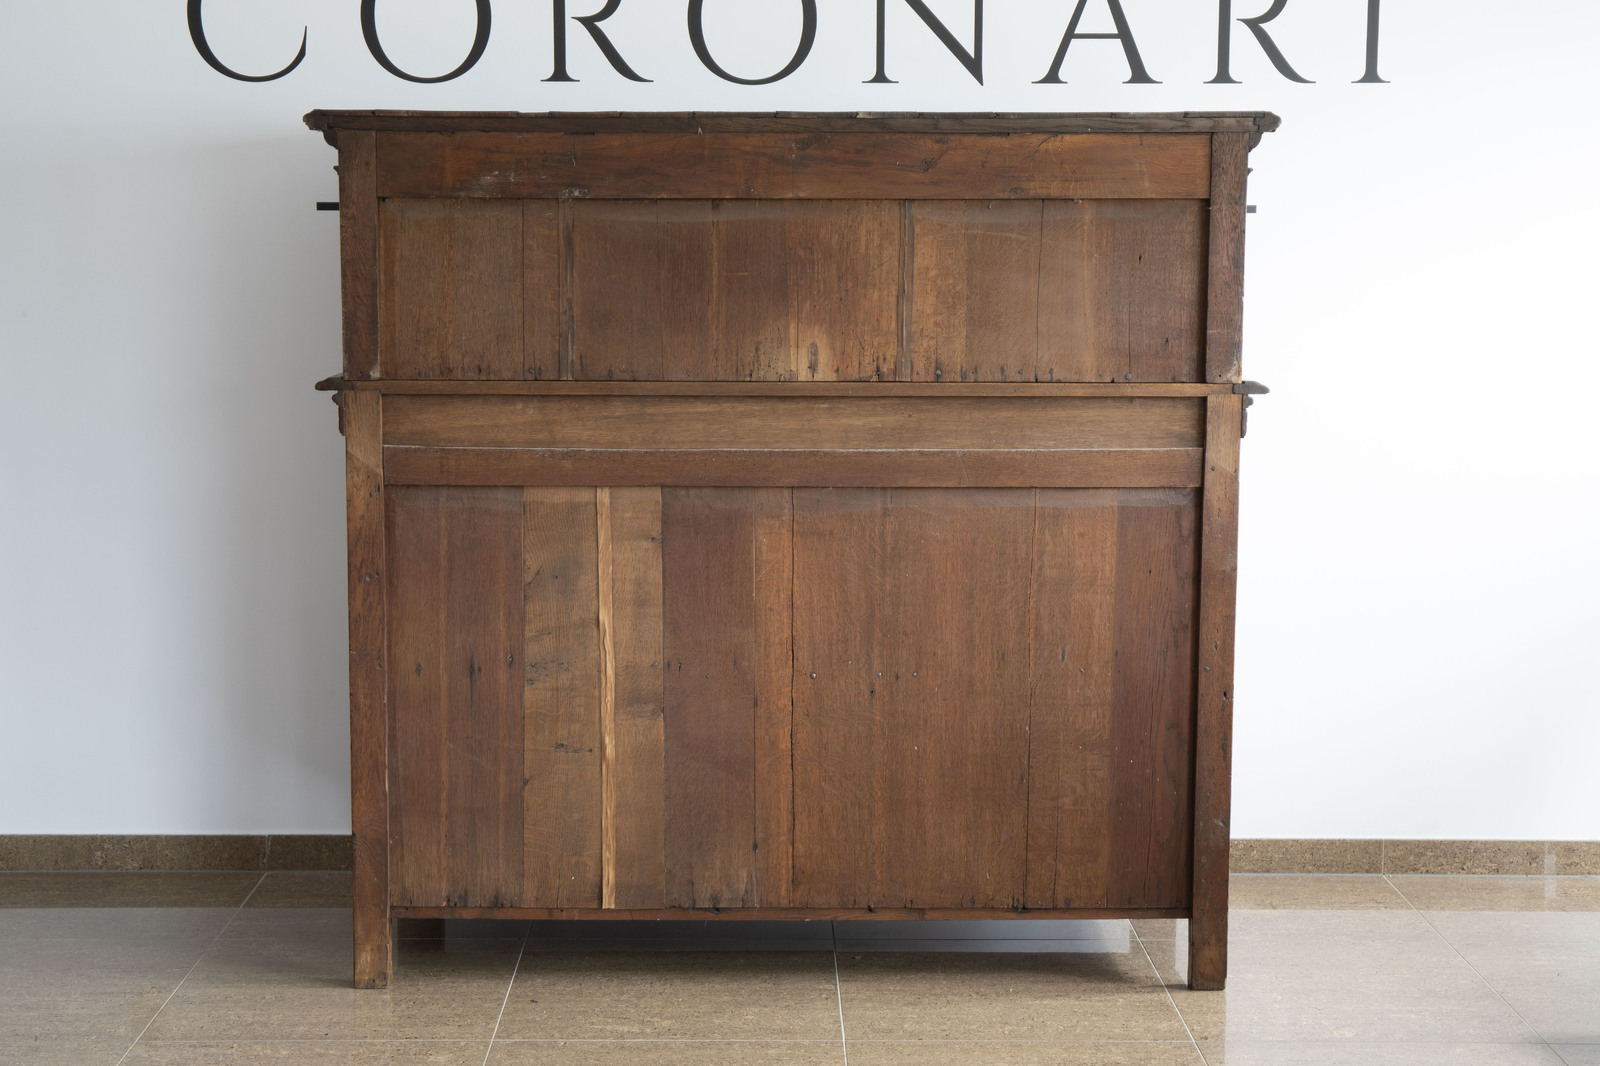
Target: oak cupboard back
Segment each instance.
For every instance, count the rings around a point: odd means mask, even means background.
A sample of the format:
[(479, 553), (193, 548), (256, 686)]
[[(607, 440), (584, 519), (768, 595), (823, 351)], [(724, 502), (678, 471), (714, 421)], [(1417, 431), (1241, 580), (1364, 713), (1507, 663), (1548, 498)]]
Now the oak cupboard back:
[(1224, 982), (1238, 454), (1248, 392), (1239, 367), (1247, 152), (1278, 121), (1271, 115), (560, 115), (313, 112), (306, 120), (339, 149), (345, 368), (332, 380), (347, 441), (356, 984), (388, 982), (393, 917), (1191, 917), (1190, 985), (1218, 989)]

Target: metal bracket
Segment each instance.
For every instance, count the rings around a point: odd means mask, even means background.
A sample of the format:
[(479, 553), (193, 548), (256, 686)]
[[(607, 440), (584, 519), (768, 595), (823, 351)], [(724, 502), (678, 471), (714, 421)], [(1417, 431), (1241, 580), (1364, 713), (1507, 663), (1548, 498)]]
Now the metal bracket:
[(1233, 385), (1232, 390), (1234, 394), (1243, 396), (1241, 411), (1240, 437), (1244, 438), (1247, 434), (1248, 420), (1248, 410), (1254, 403), (1253, 397), (1270, 393), (1270, 389), (1262, 383), (1251, 381), (1244, 381)]

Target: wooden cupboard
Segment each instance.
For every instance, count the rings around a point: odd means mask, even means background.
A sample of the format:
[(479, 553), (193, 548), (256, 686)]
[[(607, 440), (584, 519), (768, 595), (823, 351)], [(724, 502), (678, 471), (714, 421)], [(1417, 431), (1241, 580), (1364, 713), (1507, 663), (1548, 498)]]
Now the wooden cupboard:
[(332, 380), (347, 446), (356, 984), (387, 983), (394, 917), (1191, 917), (1190, 985), (1220, 989), (1225, 978), (1230, 731), (1239, 441), (1251, 386), (1240, 377), (1241, 277), (1248, 150), (1278, 122), (1271, 114), (1065, 115), (527, 115), (314, 111), (306, 120), (339, 149), (344, 371)]

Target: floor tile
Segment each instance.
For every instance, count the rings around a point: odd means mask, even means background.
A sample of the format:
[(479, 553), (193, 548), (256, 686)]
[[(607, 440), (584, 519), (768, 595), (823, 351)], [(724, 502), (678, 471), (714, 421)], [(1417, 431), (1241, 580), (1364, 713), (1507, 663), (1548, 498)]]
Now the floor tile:
[(1231, 910), (1351, 910), (1407, 909), (1409, 905), (1401, 894), (1380, 875), (1237, 875), (1230, 879), (1229, 901)]
[(222, 932), (236, 912), (235, 908), (170, 908), (148, 907), (126, 908), (12, 908), (0, 909), (0, 941), (16, 939), (118, 939), (133, 940), (187, 938), (208, 941)]
[(1560, 1057), (1544, 1044), (1472, 1044), (1454, 1043), (1426, 1044), (1402, 1042), (1377, 1043), (1363, 1042), (1248, 1042), (1229, 1039), (1225, 1041), (1199, 1041), (1207, 1066), (1563, 1066)]
[(489, 1042), (421, 1041), (275, 1041), (253, 1042), (175, 1042), (153, 1043), (141, 1041), (130, 1053), (122, 1066), (259, 1066), (263, 1064), (304, 1064), (308, 1066), (482, 1066)]
[(1421, 910), (1506, 911), (1600, 911), (1600, 877), (1486, 877), (1433, 875), (1429, 876), (1396, 876), (1389, 879), (1411, 904)]
[(851, 1040), (847, 1049), (851, 1066), (1203, 1066), (1202, 1058), (1191, 1040), (1168, 1042), (1100, 1042), (1068, 1043), (1049, 1041), (984, 1041), (942, 1042), (928, 1041), (870, 1042)]
[(132, 1037), (114, 1041), (53, 1038), (15, 1042), (0, 1041), (0, 1062), (10, 1066), (116, 1066), (132, 1041)]
[(981, 940), (1019, 939), (1028, 940), (1087, 940), (1126, 939), (1130, 927), (1127, 920), (1109, 920), (863, 921), (840, 921), (833, 923), (835, 936), (840, 940), (902, 939), (927, 941), (940, 939)]
[(1600, 1042), (1600, 913), (1430, 911), (1425, 914), (1441, 934), (1542, 1038), (1553, 1043), (1582, 1044)]
[(238, 907), (262, 879), (261, 873), (161, 873), (157, 872), (75, 873), (0, 873), (0, 908), (111, 908), (154, 907), (163, 908)]
[(499, 1031), (502, 1039), (682, 1039), (831, 1040), (839, 1036), (838, 1002), (832, 954), (823, 952), (753, 953), (724, 952), (616, 953), (586, 951), (563, 953), (530, 952), (525, 955), (505, 1007)]
[(1586, 1044), (1556, 1044), (1553, 1049), (1560, 1055), (1566, 1066), (1600, 1066), (1600, 1042)]
[(972, 940), (950, 939), (916, 940), (894, 938), (867, 940), (840, 940), (837, 947), (840, 952), (957, 952), (998, 954), (1002, 953), (1091, 954), (1125, 953), (1136, 948), (1130, 931), (1125, 931), (1121, 937), (1096, 940), (1075, 939), (1069, 940), (1026, 940), (1020, 939)]
[(1142, 950), (1113, 954), (925, 954), (839, 953), (839, 971), (845, 1032), (850, 1040), (1070, 1040), (1074, 1041), (1183, 1040), (1187, 1034)]
[(814, 941), (831, 944), (833, 937), (833, 923), (826, 921), (760, 921), (730, 920), (726, 921), (574, 920), (570, 921), (534, 921), (528, 931), (532, 939), (572, 940), (593, 939), (649, 941), (653, 940), (693, 942), (711, 939), (733, 942), (742, 939), (757, 941)]
[(223, 940), (246, 939), (268, 939), (336, 941), (351, 948), (352, 921), (350, 908), (289, 908), (285, 907), (247, 908), (229, 913), (230, 920), (220, 934)]
[(171, 1040), (234, 1041), (392, 1039), (486, 1040), (490, 1037), (522, 945), (519, 940), (402, 941), (397, 944), (395, 977), (387, 990), (355, 990), (351, 984), (351, 945), (342, 939), (218, 940), (153, 1024), (143, 1040), (155, 1042)]
[(275, 872), (266, 872), (244, 905), (248, 908), (349, 908), (352, 902), (351, 887), (351, 875), (347, 872)]
[(124, 1048), (135, 1039), (203, 953), (205, 942), (191, 939), (171, 940), (12, 940), (0, 945), (0, 1043), (24, 1044), (37, 1040), (124, 1040)]
[(831, 953), (833, 946), (830, 941), (715, 937), (708, 935), (703, 938), (692, 940), (657, 938), (631, 939), (608, 939), (589, 938), (570, 940), (530, 938), (526, 949), (531, 953), (569, 953), (577, 951), (612, 952), (646, 952), (667, 953), (772, 951), (777, 952), (805, 951)]
[(1231, 915), (1227, 992), (1190, 992), (1184, 985), (1187, 942), (1146, 939), (1144, 943), (1194, 1035), (1201, 1040), (1296, 1041), (1528, 1042), (1539, 1038), (1415, 911), (1242, 911)]
[(1236, 840), (1231, 841), (1230, 865), (1235, 872), (1291, 872), (1311, 874), (1330, 873), (1359, 873), (1380, 874), (1383, 868), (1383, 842), (1378, 840)]
[(566, 1041), (495, 1041), (487, 1066), (743, 1066), (748, 1063), (760, 1066), (841, 1066), (844, 1057), (840, 1040), (820, 1041), (649, 1041), (639, 1040), (582, 1042)]

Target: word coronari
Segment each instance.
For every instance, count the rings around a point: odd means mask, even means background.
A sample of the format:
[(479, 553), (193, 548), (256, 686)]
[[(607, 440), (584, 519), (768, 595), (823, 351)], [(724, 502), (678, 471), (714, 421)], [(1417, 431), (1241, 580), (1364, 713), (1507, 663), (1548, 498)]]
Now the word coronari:
[[(1160, 84), (1146, 68), (1121, 0), (1094, 0), (1107, 7), (1115, 32), (1083, 32), (1079, 28), (1092, 0), (1078, 0), (1047, 71), (1034, 84), (1065, 84), (1062, 74), (1075, 41), (1117, 41), (1130, 71), (1126, 84)], [(569, 23), (580, 26), (616, 73), (631, 81), (648, 82), (621, 53), (602, 25), (619, 11), (623, 0), (606, 0), (602, 9), (590, 14), (568, 16), (566, 0), (551, 0), (553, 23), (553, 71), (545, 82), (576, 82), (568, 72), (567, 53)], [(1259, 15), (1234, 17), (1231, 0), (1218, 0), (1217, 73), (1205, 84), (1238, 84), (1230, 71), (1235, 22), (1244, 26), (1281, 76), (1291, 81), (1309, 84), (1280, 49), (1267, 26), (1284, 12), (1289, 0), (1275, 0)], [(795, 54), (781, 70), (763, 77), (743, 77), (727, 71), (707, 46), (703, 0), (688, 0), (687, 30), (695, 55), (708, 71), (727, 82), (743, 85), (769, 85), (793, 75), (809, 58), (816, 38), (818, 21), (817, 0), (800, 0), (802, 23)], [(361, 0), (360, 19), (364, 40), (374, 60), (393, 76), (416, 83), (448, 82), (464, 75), (478, 63), (488, 46), (492, 22), (492, 0), (476, 0), (476, 27), (473, 42), (464, 60), (453, 70), (438, 76), (422, 76), (402, 69), (385, 53), (377, 27), (376, 0)], [(970, 49), (922, 0), (897, 0), (904, 3), (977, 83), (983, 84), (984, 0), (973, 0), (973, 24)], [(244, 82), (268, 82), (289, 76), (306, 58), (309, 30), (303, 30), (299, 51), (288, 65), (273, 73), (252, 75), (233, 70), (214, 53), (206, 37), (201, 0), (188, 0), (188, 27), (195, 48), (208, 65), (227, 77)], [(1387, 83), (1378, 74), (1380, 0), (1367, 0), (1365, 72), (1355, 83)], [(876, 69), (866, 84), (893, 84), (887, 73), (888, 8), (892, 0), (876, 0)]]

